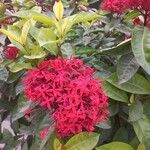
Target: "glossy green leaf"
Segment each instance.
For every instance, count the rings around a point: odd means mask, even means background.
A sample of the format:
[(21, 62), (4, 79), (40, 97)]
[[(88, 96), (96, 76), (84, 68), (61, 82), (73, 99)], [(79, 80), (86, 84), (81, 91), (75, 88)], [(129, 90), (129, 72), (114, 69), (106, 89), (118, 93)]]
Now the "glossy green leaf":
[(133, 103), (132, 104), (129, 109), (129, 121), (132, 121), (133, 122), (138, 120), (142, 118), (143, 116), (143, 107), (141, 102), (137, 100)]
[(31, 19), (31, 18), (36, 21), (46, 24), (46, 25), (55, 26), (55, 23), (53, 18), (51, 17), (49, 17), (45, 15), (32, 10), (22, 10), (14, 14), (15, 16), (26, 19)]
[(6, 68), (4, 68), (4, 66), (0, 64), (0, 80), (5, 81), (7, 81), (8, 76), (8, 72)]
[(146, 27), (145, 26), (144, 31), (143, 35), (144, 33), (143, 38), (144, 38), (143, 41), (143, 46), (145, 47), (143, 47), (145, 55), (145, 57), (146, 61), (150, 63), (150, 28), (149, 27)]
[(62, 145), (58, 139), (56, 137), (54, 140), (54, 150), (61, 150), (62, 149)]
[(101, 146), (95, 149), (98, 150), (134, 150), (130, 145), (122, 142), (111, 142), (113, 143), (106, 144)]
[(127, 39), (129, 40), (126, 40), (120, 43), (116, 46), (109, 48), (98, 50), (98, 53), (109, 54), (114, 54), (119, 55), (128, 54), (131, 50), (130, 51), (131, 47), (131, 39)]
[(25, 63), (21, 62), (23, 63), (14, 63), (10, 65), (9, 64), (10, 71), (14, 73), (17, 72), (18, 72), (24, 69), (31, 69), (32, 67), (30, 63)]
[[(132, 50), (137, 61), (142, 68), (149, 74), (150, 74), (150, 63), (148, 62), (147, 61), (148, 57), (149, 59), (150, 52), (149, 39), (144, 39), (148, 37), (146, 36), (149, 36), (149, 32), (147, 28), (137, 28), (137, 27), (133, 30), (132, 41)], [(148, 33), (148, 34), (146, 33), (147, 31)]]
[(45, 55), (46, 57), (46, 53), (40, 46), (36, 45), (34, 45), (27, 51), (31, 54), (28, 55), (24, 55), (24, 58), (31, 59), (39, 59), (44, 57)]
[(67, 150), (83, 150), (87, 149), (85, 150), (90, 150), (94, 148), (97, 143), (99, 138), (99, 134), (95, 133), (85, 132), (81, 132), (83, 133), (80, 133), (72, 137), (64, 146)]
[(29, 109), (32, 102), (26, 99), (21, 95), (18, 99), (18, 102), (16, 107), (14, 107), (12, 114), (12, 122), (13, 122), (22, 117), (25, 115), (25, 110)]
[(120, 85), (121, 84), (126, 82), (132, 78), (137, 71), (139, 67), (138, 63), (137, 63), (135, 58), (132, 54), (128, 53), (130, 54), (123, 55), (119, 60), (117, 64), (117, 72)]
[(141, 144), (139, 145), (137, 150), (146, 150), (146, 148), (144, 144)]
[(18, 43), (22, 43), (21, 39), (16, 35), (13, 33), (4, 29), (0, 29), (0, 33), (1, 32), (7, 36), (11, 39), (17, 41)]
[(28, 20), (28, 22), (27, 20), (23, 26), (21, 36), (22, 45), (23, 43), (25, 46), (26, 42), (28, 33), (30, 28), (32, 24), (32, 22), (31, 24), (32, 20)]
[(106, 81), (106, 82), (101, 83), (102, 87), (103, 87), (104, 91), (108, 97), (109, 97), (117, 101), (128, 103), (129, 102), (127, 93), (122, 90), (119, 89), (110, 83)]
[(113, 74), (108, 78), (106, 80), (118, 88), (130, 93), (139, 94), (150, 94), (150, 83), (142, 76), (138, 74), (135, 74), (130, 80), (125, 83), (121, 84), (118, 83), (118, 78), (116, 73)]
[(142, 116), (144, 117), (142, 118), (137, 121), (133, 122), (133, 127), (136, 134), (140, 142), (143, 143), (150, 141), (150, 121), (146, 116)]
[(64, 12), (64, 8), (62, 3), (61, 0), (57, 1), (55, 1), (55, 3), (53, 7), (53, 11), (57, 19), (60, 20), (62, 19)]
[(126, 128), (124, 127), (120, 127), (116, 132), (114, 136), (113, 137), (113, 141), (127, 142), (128, 142), (128, 132)]

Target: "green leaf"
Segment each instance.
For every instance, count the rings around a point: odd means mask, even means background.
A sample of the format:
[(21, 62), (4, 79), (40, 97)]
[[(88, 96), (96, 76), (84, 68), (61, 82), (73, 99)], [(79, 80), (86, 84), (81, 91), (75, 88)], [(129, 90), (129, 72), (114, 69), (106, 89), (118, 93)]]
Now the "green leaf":
[(130, 145), (122, 142), (111, 142), (111, 143), (103, 145), (95, 149), (98, 150), (134, 150)]
[(61, 45), (61, 51), (63, 56), (66, 57), (71, 58), (69, 57), (74, 56), (74, 50), (71, 44), (69, 43), (63, 43), (65, 44)]
[(146, 61), (150, 63), (150, 28), (149, 27), (145, 27), (144, 30), (144, 31), (143, 35), (144, 33), (143, 38), (143, 42), (145, 57)]
[(133, 103), (132, 104), (129, 109), (129, 121), (132, 121), (133, 122), (138, 120), (142, 118), (143, 116), (143, 106), (141, 102), (137, 100)]
[(22, 43), (21, 39), (16, 35), (13, 33), (4, 29), (0, 29), (0, 33), (1, 32), (7, 36), (11, 39), (17, 41), (18, 43)]
[(130, 52), (131, 46), (131, 39), (127, 39), (129, 40), (126, 40), (122, 42), (116, 46), (109, 48), (99, 50), (98, 53), (109, 54), (114, 54), (119, 55), (128, 54)]
[(133, 127), (136, 134), (138, 138), (141, 143), (149, 142), (150, 140), (150, 121), (146, 116), (142, 116), (144, 117), (135, 122), (133, 122)]
[(64, 35), (68, 32), (73, 25), (76, 24), (83, 22), (90, 21), (100, 18), (101, 16), (93, 12), (80, 12), (80, 13), (67, 17), (63, 19), (62, 26), (62, 30)]
[(118, 88), (130, 93), (139, 94), (150, 94), (150, 85), (149, 81), (148, 81), (142, 76), (138, 74), (135, 74), (130, 80), (125, 83), (121, 84), (118, 83), (118, 78), (116, 73), (113, 73), (110, 77), (106, 79), (109, 82)]
[(128, 132), (126, 128), (124, 127), (120, 127), (115, 134), (113, 138), (113, 141), (128, 142)]
[(31, 104), (31, 101), (30, 101), (26, 99), (21, 95), (18, 99), (18, 102), (16, 107), (14, 107), (12, 114), (12, 122), (13, 122), (20, 118), (24, 116), (25, 114), (24, 115), (25, 110), (29, 109)]
[(132, 78), (137, 71), (139, 67), (138, 63), (136, 61), (135, 57), (131, 54), (125, 54), (127, 55), (123, 55), (119, 60), (117, 66), (117, 72), (120, 85), (121, 84), (126, 82)]
[(141, 144), (139, 145), (137, 150), (146, 150), (146, 148), (144, 144)]
[(103, 86), (104, 91), (108, 97), (109, 97), (117, 101), (128, 103), (129, 103), (128, 97), (127, 93), (122, 90), (119, 89), (114, 86), (108, 82), (107, 81), (102, 83), (101, 82), (102, 88)]
[(64, 146), (67, 150), (83, 150), (87, 149), (85, 150), (90, 150), (94, 148), (97, 143), (99, 138), (99, 134), (95, 133), (81, 132), (83, 133), (80, 133), (72, 137)]
[(43, 23), (47, 25), (54, 26), (55, 28), (55, 25), (54, 18), (50, 17), (47, 16), (32, 10), (22, 10), (18, 12), (13, 15), (15, 16), (26, 19), (31, 19), (31, 18), (36, 21)]
[[(149, 30), (148, 32), (147, 29), (148, 28), (140, 28), (136, 27), (135, 29), (134, 27), (132, 38), (132, 50), (137, 61), (142, 68), (149, 74), (150, 74), (150, 63), (146, 60), (149, 56), (149, 41), (146, 41), (150, 39), (144, 39), (147, 37), (146, 32), (147, 30), (148, 34), (149, 34)], [(145, 51), (145, 49), (146, 50), (146, 54)], [(145, 48), (146, 46), (146, 49)]]
[(54, 150), (61, 150), (62, 149), (62, 145), (58, 139), (56, 137), (54, 140)]
[(93, 12), (80, 12), (80, 13), (70, 16), (70, 19), (71, 17), (73, 22), (71, 23), (75, 24), (83, 22), (90, 21), (100, 18), (101, 16)]
[(40, 46), (36, 45), (34, 45), (27, 51), (31, 54), (29, 55), (24, 55), (24, 58), (31, 59), (31, 60), (34, 59), (39, 59), (44, 57), (45, 55), (46, 57), (46, 53)]
[(21, 36), (22, 45), (23, 43), (25, 46), (26, 42), (28, 33), (33, 21), (34, 20), (28, 20), (28, 22), (27, 20), (23, 26)]
[(14, 63), (10, 65), (9, 64), (10, 71), (14, 73), (17, 72), (18, 72), (24, 69), (31, 69), (32, 67), (30, 63), (25, 63), (21, 62), (23, 63)]
[(53, 11), (57, 19), (60, 20), (62, 19), (64, 12), (64, 8), (62, 3), (61, 0), (57, 1), (55, 1), (55, 3), (53, 7)]
[(3, 134), (3, 139), (0, 141), (3, 143), (5, 143), (5, 148), (3, 149), (8, 150), (13, 149), (16, 143), (16, 142), (13, 137), (13, 135), (8, 131), (10, 130), (4, 129)]
[(7, 81), (8, 76), (8, 72), (6, 68), (3, 68), (5, 67), (0, 64), (0, 80), (5, 81)]
[(40, 46), (43, 46), (47, 44), (51, 44), (52, 43), (53, 44), (59, 42), (56, 40), (56, 36), (54, 32), (54, 31), (48, 28), (43, 28), (39, 29), (34, 27), (34, 29), (33, 27), (31, 33), (34, 38), (39, 42)]

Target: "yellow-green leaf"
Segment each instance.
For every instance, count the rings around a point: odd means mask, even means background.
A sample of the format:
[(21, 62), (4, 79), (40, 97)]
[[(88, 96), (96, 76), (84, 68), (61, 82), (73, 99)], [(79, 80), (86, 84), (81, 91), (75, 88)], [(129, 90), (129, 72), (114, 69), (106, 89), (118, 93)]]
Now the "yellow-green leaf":
[(83, 132), (81, 133), (80, 133), (72, 137), (64, 146), (67, 150), (91, 150), (95, 147), (97, 143), (99, 138), (99, 134), (95, 133)]
[(21, 40), (22, 44), (26, 44), (27, 37), (29, 30), (32, 25), (32, 21), (34, 20), (28, 20), (28, 22), (27, 20), (23, 26), (21, 36)]
[(61, 150), (62, 146), (62, 145), (58, 139), (56, 137), (54, 140), (54, 150)]
[(4, 29), (0, 29), (0, 33), (1, 32), (7, 36), (11, 39), (16, 41), (20, 43), (21, 43), (21, 42), (20, 38), (15, 35), (11, 32)]
[(133, 147), (128, 144), (121, 142), (111, 142), (113, 143), (106, 144), (101, 146), (95, 149), (98, 150), (135, 150), (132, 148)]
[(14, 72), (18, 72), (24, 69), (31, 69), (32, 67), (30, 63), (11, 63), (13, 64), (9, 65), (10, 71), (16, 73)]
[(62, 19), (64, 12), (64, 8), (62, 3), (61, 0), (57, 1), (59, 2), (56, 1), (53, 7), (53, 11), (57, 19), (60, 20)]
[(146, 148), (144, 144), (139, 144), (138, 149), (136, 150), (146, 150)]

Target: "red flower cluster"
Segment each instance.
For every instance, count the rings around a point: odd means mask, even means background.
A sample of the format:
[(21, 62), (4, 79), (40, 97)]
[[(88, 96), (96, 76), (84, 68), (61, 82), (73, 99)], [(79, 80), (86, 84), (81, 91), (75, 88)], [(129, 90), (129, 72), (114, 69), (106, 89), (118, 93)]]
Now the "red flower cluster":
[[(149, 26), (150, 22), (149, 23), (150, 11), (150, 0), (104, 0), (104, 1), (101, 6), (102, 11), (103, 10), (110, 11), (112, 13), (116, 13), (121, 14), (125, 11), (129, 9), (133, 10), (137, 10), (142, 13), (140, 14), (143, 15), (144, 19), (144, 21), (143, 25), (145, 26)], [(133, 22), (137, 24), (138, 19), (137, 21), (137, 19)]]
[(6, 49), (5, 48), (3, 54), (4, 52), (4, 58), (12, 60), (17, 58), (17, 55), (19, 51), (19, 49), (14, 46), (7, 46)]
[(111, 11), (109, 12), (121, 14), (127, 9), (128, 9), (129, 5), (129, 0), (106, 0), (102, 3), (101, 8), (102, 10)]
[(38, 67), (28, 71), (27, 76), (22, 80), (25, 84), (25, 95), (34, 102), (38, 101), (40, 105), (48, 109), (54, 109), (53, 116), (54, 120), (55, 118), (56, 124), (56, 131), (61, 137), (70, 136), (85, 130), (89, 131), (93, 131), (95, 126), (97, 122), (104, 121), (109, 112), (106, 109), (108, 105), (107, 96), (103, 92), (102, 87), (101, 89), (99, 81), (92, 78), (94, 73), (93, 69), (83, 64), (81, 60), (73, 58), (69, 59), (58, 58), (54, 60), (43, 61)]

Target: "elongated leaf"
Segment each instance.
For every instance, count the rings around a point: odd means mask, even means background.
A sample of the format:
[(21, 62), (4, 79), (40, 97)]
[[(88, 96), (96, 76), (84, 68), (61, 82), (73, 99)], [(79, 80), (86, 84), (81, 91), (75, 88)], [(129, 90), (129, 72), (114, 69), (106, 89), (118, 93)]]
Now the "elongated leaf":
[(111, 53), (119, 55), (128, 54), (131, 50), (130, 51), (131, 47), (131, 39), (127, 39), (129, 40), (126, 40), (122, 42), (116, 46), (109, 48), (99, 50), (98, 53), (109, 54), (113, 54)]
[(138, 120), (142, 118), (143, 116), (143, 107), (141, 102), (140, 101), (136, 101), (133, 103), (132, 104), (129, 109), (129, 121), (132, 121), (133, 122)]
[(128, 132), (126, 128), (124, 127), (120, 127), (115, 134), (113, 138), (113, 141), (128, 142)]
[(81, 12), (72, 16), (69, 16), (73, 18), (72, 22), (73, 20), (73, 24), (76, 24), (81, 22), (92, 21), (92, 20), (100, 18), (101, 16), (93, 12)]
[(99, 134), (95, 133), (81, 132), (83, 133), (80, 133), (72, 137), (64, 146), (67, 150), (90, 150), (94, 148), (97, 143), (99, 138)]
[(24, 44), (25, 46), (26, 42), (28, 33), (30, 28), (32, 24), (31, 21), (33, 20), (27, 20), (29, 21), (25, 22), (25, 24), (24, 24), (22, 29), (21, 38), (22, 44)]
[(94, 13), (90, 12), (92, 13), (86, 12), (81, 12), (79, 13), (74, 15), (64, 18), (62, 24), (62, 28), (63, 34), (66, 34), (74, 24), (80, 23), (82, 22), (91, 21), (99, 18), (102, 17), (97, 14), (93, 12)]
[(125, 83), (121, 84), (118, 83), (118, 78), (116, 73), (114, 73), (107, 79), (106, 80), (118, 88), (130, 93), (139, 94), (150, 94), (150, 83), (142, 76), (138, 74), (135, 74), (130, 80)]
[(143, 144), (141, 144), (139, 145), (137, 150), (146, 150), (146, 146)]
[(143, 32), (144, 35), (143, 36), (144, 40), (143, 38), (143, 44), (144, 48), (142, 49), (144, 49), (145, 57), (146, 61), (150, 63), (150, 28), (149, 27), (145, 27), (144, 30), (144, 34)]
[(41, 29), (40, 30), (40, 31), (38, 35), (37, 39), (40, 45), (41, 46), (51, 43), (56, 43), (57, 41), (56, 42), (56, 37), (55, 33), (51, 30), (49, 29), (43, 28)]
[(139, 66), (135, 58), (132, 54), (125, 54), (127, 55), (123, 55), (119, 60), (117, 66), (117, 72), (120, 85), (121, 84), (128, 81), (128, 80), (132, 78), (137, 71), (139, 67)]
[(43, 23), (47, 25), (54, 26), (55, 28), (54, 18), (50, 17), (47, 16), (37, 12), (30, 10), (24, 10), (20, 11), (14, 14), (14, 16), (15, 16), (26, 19), (31, 19), (31, 18), (36, 21)]
[(10, 65), (9, 64), (10, 71), (14, 73), (17, 72), (18, 72), (24, 69), (31, 69), (32, 67), (30, 63), (14, 63)]
[(109, 97), (115, 100), (122, 102), (128, 103), (129, 102), (128, 98), (127, 93), (122, 90), (119, 89), (114, 86), (113, 85), (106, 81), (107, 82), (104, 82), (101, 84), (104, 90), (104, 91), (108, 97)]
[[(143, 28), (137, 28), (137, 27), (133, 30), (132, 43), (131, 41), (132, 45), (132, 50), (137, 61), (142, 68), (149, 74), (150, 74), (150, 63), (148, 63), (146, 59), (149, 59), (145, 57), (148, 57), (149, 57), (149, 41), (145, 40), (145, 33), (147, 29), (148, 28), (141, 29)], [(146, 50), (146, 53), (145, 53), (144, 46), (144, 44), (146, 48), (147, 46)], [(145, 54), (148, 53), (148, 55), (148, 56), (146, 56), (147, 54)], [(146, 36), (147, 38), (147, 35)]]
[(5, 81), (7, 81), (8, 75), (8, 70), (7, 72), (6, 68), (3, 68), (5, 67), (0, 64), (0, 80)]
[(61, 0), (57, 1), (55, 1), (55, 3), (53, 7), (53, 11), (57, 19), (60, 20), (62, 19), (64, 12), (64, 8), (62, 3)]
[(138, 138), (141, 143), (149, 142), (150, 140), (150, 121), (146, 116), (142, 116), (144, 117), (138, 120), (139, 121), (133, 122), (133, 124), (134, 130)]
[(106, 144), (101, 146), (95, 149), (98, 150), (134, 150), (130, 145), (122, 142), (111, 142), (113, 143)]
[(12, 122), (13, 122), (18, 119), (24, 116), (25, 114), (25, 112), (24, 114), (25, 110), (29, 109), (30, 105), (31, 105), (31, 101), (30, 101), (26, 99), (22, 96), (20, 96), (18, 100), (17, 106), (15, 107), (14, 108), (12, 114)]
[(4, 29), (0, 29), (0, 33), (1, 32), (7, 36), (11, 39), (17, 41), (18, 43), (22, 43), (20, 38), (11, 32)]
[(58, 139), (56, 138), (55, 137), (54, 144), (54, 150), (61, 150), (62, 149), (62, 145)]

